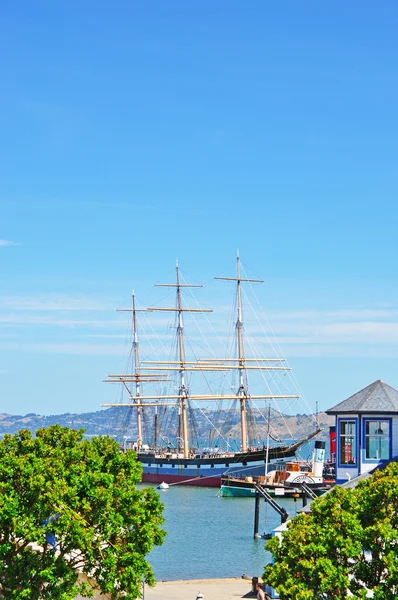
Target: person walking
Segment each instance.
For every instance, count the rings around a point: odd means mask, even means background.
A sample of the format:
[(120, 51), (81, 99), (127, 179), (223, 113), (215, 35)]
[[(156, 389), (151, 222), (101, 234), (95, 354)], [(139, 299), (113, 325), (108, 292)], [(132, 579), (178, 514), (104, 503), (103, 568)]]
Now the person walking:
[(265, 594), (263, 590), (262, 585), (261, 583), (257, 582), (256, 585), (257, 596), (257, 600), (265, 600)]

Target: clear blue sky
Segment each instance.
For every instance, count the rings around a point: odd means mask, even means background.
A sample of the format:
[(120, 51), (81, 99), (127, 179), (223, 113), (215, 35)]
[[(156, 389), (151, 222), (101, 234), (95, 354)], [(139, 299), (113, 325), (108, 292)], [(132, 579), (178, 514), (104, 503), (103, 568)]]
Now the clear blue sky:
[[(245, 264), (266, 281), (258, 292), (276, 336), (311, 406), (326, 409), (379, 378), (398, 388), (398, 301), (397, 296), (398, 4), (394, 1), (257, 2), (134, 2), (72, 1), (63, 3), (40, 0), (34, 3), (2, 2), (0, 32), (0, 269), (0, 412), (53, 414), (97, 410), (102, 402), (114, 402), (114, 389), (101, 382), (107, 374), (120, 368), (126, 348), (127, 323), (114, 310), (128, 304), (133, 286), (142, 305), (155, 300), (152, 283), (172, 277), (176, 257), (188, 278), (208, 284), (214, 274), (232, 272), (237, 247)], [(229, 292), (205, 300), (216, 309), (229, 301)]]

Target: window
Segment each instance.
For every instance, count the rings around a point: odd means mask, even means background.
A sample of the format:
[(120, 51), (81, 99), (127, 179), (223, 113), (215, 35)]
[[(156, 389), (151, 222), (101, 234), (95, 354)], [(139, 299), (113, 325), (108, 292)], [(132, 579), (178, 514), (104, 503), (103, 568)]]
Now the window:
[(369, 460), (373, 459), (377, 460), (390, 459), (390, 449), (389, 445), (390, 437), (390, 423), (386, 420), (365, 420), (365, 459)]
[(356, 465), (356, 420), (340, 420), (340, 465)]

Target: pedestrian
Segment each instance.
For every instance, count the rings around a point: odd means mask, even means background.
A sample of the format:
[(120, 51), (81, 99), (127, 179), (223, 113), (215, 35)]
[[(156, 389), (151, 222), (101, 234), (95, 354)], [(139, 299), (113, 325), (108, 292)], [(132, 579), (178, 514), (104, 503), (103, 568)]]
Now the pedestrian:
[(262, 585), (261, 583), (257, 582), (256, 584), (257, 596), (257, 600), (265, 600), (265, 594), (263, 590)]

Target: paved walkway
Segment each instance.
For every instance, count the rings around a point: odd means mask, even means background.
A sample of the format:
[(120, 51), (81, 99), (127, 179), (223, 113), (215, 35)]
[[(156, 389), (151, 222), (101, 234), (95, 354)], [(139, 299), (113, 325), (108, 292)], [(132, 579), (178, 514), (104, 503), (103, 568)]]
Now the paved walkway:
[(145, 587), (145, 600), (196, 600), (198, 593), (202, 594), (204, 600), (234, 600), (242, 598), (255, 598), (255, 594), (251, 594), (251, 580), (247, 580), (239, 578), (232, 578), (228, 579), (209, 579), (174, 581), (164, 581), (158, 582), (154, 588)]

